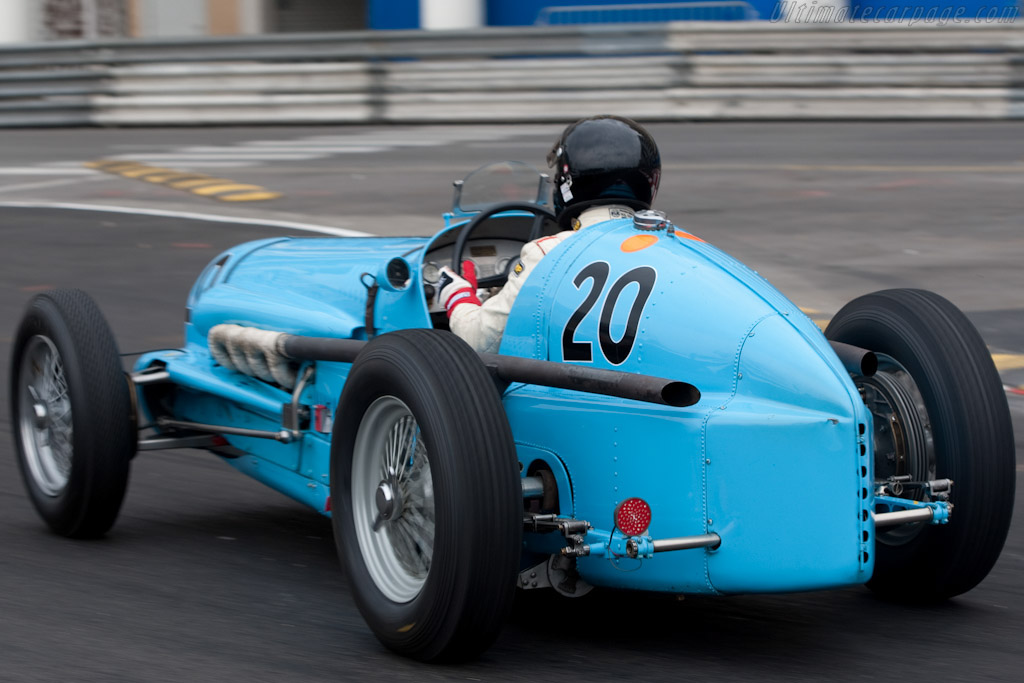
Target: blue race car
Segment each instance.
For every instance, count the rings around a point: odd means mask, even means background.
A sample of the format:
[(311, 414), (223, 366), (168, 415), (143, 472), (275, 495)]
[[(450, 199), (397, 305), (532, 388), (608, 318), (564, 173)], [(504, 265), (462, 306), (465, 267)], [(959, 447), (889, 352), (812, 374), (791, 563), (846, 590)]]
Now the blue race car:
[(10, 392), (19, 465), (29, 497), (50, 528), (72, 538), (106, 534), (118, 516), (132, 459), (139, 450), (200, 448), (332, 519), (337, 547), (358, 607), (377, 638), (394, 651), (422, 660), (457, 660), (475, 656), (495, 640), (518, 589), (545, 588), (576, 598), (596, 587), (706, 595), (813, 590), (861, 584), (890, 599), (935, 601), (969, 591), (988, 574), (1004, 545), (1014, 500), (1015, 452), (1008, 406), (995, 368), (978, 333), (959, 310), (935, 293), (892, 289), (854, 299), (835, 316), (824, 334), (791, 302), (745, 265), (651, 211), (593, 226), (561, 244), (533, 270), (515, 301), (497, 354), (479, 354), (450, 332), (436, 289), (441, 266), (473, 260), (483, 289), (501, 286), (525, 242), (559, 229), (546, 202), (546, 178), (523, 164), (508, 162), (480, 169), (456, 184), (455, 202), (442, 230), (430, 238), (280, 238), (240, 244), (215, 258), (199, 276), (188, 296), (183, 346), (142, 355), (126, 378), (111, 331), (92, 299), (78, 289), (47, 292), (32, 299), (14, 341)]

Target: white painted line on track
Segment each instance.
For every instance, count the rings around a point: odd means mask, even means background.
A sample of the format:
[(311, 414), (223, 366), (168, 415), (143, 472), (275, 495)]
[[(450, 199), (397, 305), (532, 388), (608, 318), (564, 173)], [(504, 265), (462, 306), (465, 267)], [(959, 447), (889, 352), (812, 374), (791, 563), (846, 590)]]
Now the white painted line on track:
[(57, 167), (0, 167), (0, 175), (32, 176), (33, 175), (62, 176), (75, 175), (91, 175), (95, 173), (94, 171), (81, 167), (81, 164), (76, 162), (76, 168), (67, 167), (63, 168)]
[(226, 148), (189, 148), (178, 150), (182, 154), (194, 154), (198, 156), (205, 156), (219, 153), (232, 156), (259, 158), (274, 158), (287, 154), (303, 154), (320, 156), (329, 153), (371, 153), (393, 149), (393, 147), (384, 145), (358, 144), (338, 146), (337, 145), (311, 144), (309, 145), (292, 145), (276, 147), (267, 147), (245, 146)]
[[(239, 161), (208, 161), (187, 159), (180, 161), (174, 159), (174, 165), (183, 167), (187, 166), (189, 169), (196, 168), (244, 168), (262, 165), (259, 160)], [(148, 165), (153, 165), (151, 162), (147, 164), (144, 160), (113, 158), (104, 158), (119, 161), (134, 161), (141, 164)], [(174, 170), (182, 170), (177, 168)]]
[(224, 161), (233, 160), (240, 161), (263, 160), (305, 160), (321, 158), (327, 155), (308, 153), (277, 153), (255, 154), (242, 151), (227, 153), (164, 153), (142, 154), (126, 154), (107, 157), (109, 159), (153, 162), (158, 161)]
[(422, 140), (416, 141), (369, 137), (347, 138), (328, 137), (323, 139), (309, 138), (294, 140), (274, 140), (252, 141), (241, 143), (244, 147), (264, 148), (268, 150), (277, 148), (318, 149), (322, 146), (326, 145), (342, 147), (346, 146), (355, 147), (370, 145), (390, 148), (397, 147), (428, 147), (442, 145), (445, 141), (435, 140)]
[[(204, 168), (247, 168), (261, 165), (260, 160), (238, 161), (208, 161), (187, 159), (185, 160), (174, 160), (174, 165), (189, 168), (187, 169)], [(130, 160), (116, 159), (118, 161), (135, 161), (134, 159)], [(143, 160), (136, 163), (144, 164)], [(153, 165), (151, 162), (143, 165)]]
[(319, 147), (309, 147), (297, 150), (276, 148), (268, 149), (240, 146), (194, 146), (178, 148), (167, 154), (157, 153), (161, 156), (168, 155), (178, 155), (182, 156), (193, 155), (201, 157), (210, 156), (252, 157), (266, 155), (272, 159), (282, 155), (303, 154), (315, 154), (319, 151)]
[(53, 187), (75, 184), (93, 181), (109, 179), (112, 176), (106, 176), (99, 174), (95, 174), (87, 177), (77, 177), (31, 183), (23, 183), (11, 185), (0, 186), (0, 193), (29, 190), (43, 189)]
[[(494, 142), (480, 141), (467, 143), (467, 147), (474, 148), (522, 148), (530, 145), (521, 140), (517, 140), (515, 141), (492, 141)], [(545, 146), (548, 144), (544, 141), (535, 143), (539, 146)]]
[(152, 216), (237, 224), (284, 228), (345, 237), (374, 237), (371, 233), (317, 224), (271, 219), (251, 218), (160, 209), (150, 209), (118, 206), (38, 201), (0, 201), (0, 208), (62, 209)]
[[(290, 146), (278, 148), (274, 148), (274, 151), (289, 152), (321, 152), (327, 154), (364, 153), (375, 153), (393, 150), (397, 147), (382, 145), (361, 145), (339, 146), (312, 145), (307, 147)], [(268, 148), (245, 148), (244, 151), (250, 152), (261, 159), (268, 152)]]
[(66, 160), (64, 161), (41, 162), (35, 165), (36, 167), (53, 168), (74, 168), (81, 169), (82, 165), (86, 160)]

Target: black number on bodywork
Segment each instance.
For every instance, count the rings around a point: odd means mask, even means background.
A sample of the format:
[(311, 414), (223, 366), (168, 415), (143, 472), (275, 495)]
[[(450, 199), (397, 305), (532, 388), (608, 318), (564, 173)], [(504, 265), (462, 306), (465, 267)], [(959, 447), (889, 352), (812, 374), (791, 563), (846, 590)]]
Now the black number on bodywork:
[[(628, 358), (634, 345), (641, 315), (655, 284), (657, 273), (653, 267), (643, 266), (629, 271), (614, 282), (602, 307), (599, 323), (599, 342), (602, 354), (612, 365), (619, 365)], [(594, 262), (583, 268), (572, 282), (580, 290), (587, 280), (593, 280), (593, 286), (584, 300), (569, 318), (562, 334), (563, 360), (591, 362), (593, 358), (592, 343), (576, 341), (575, 334), (579, 326), (597, 302), (608, 279), (610, 268), (606, 262)], [(617, 303), (626, 287), (634, 283), (638, 284), (638, 292), (631, 305), (623, 335), (617, 342), (611, 335), (611, 323)]]
[[(615, 366), (625, 361), (633, 348), (641, 314), (654, 286), (656, 278), (656, 271), (647, 265), (631, 270), (615, 281), (610, 290), (602, 310), (599, 325), (599, 340), (602, 352), (606, 359)], [(611, 321), (615, 307), (624, 289), (633, 282), (639, 284), (639, 290), (630, 310), (623, 337), (617, 342), (612, 339), (610, 331)]]
[(585, 267), (574, 279), (573, 284), (580, 290), (586, 280), (593, 280), (593, 286), (585, 299), (569, 319), (562, 334), (563, 359), (567, 361), (575, 361), (592, 362), (592, 344), (588, 342), (577, 342), (574, 338), (576, 330), (582, 321), (594, 306), (600, 296), (608, 277), (610, 268), (606, 262), (594, 262)]

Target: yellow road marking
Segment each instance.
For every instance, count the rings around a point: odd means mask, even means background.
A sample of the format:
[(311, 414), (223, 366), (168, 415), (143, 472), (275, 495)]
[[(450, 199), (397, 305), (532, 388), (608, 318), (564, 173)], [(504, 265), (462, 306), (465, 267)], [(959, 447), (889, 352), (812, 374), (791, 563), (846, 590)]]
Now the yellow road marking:
[(112, 159), (101, 159), (93, 161), (85, 162), (82, 166), (120, 175), (123, 177), (142, 180), (152, 183), (163, 184), (174, 189), (187, 190), (195, 194), (223, 201), (239, 202), (246, 201), (263, 201), (279, 198), (283, 194), (268, 190), (262, 186), (242, 183), (201, 173), (189, 172), (153, 166), (132, 161)]
[(1024, 355), (1016, 354), (993, 353), (992, 356), (998, 371), (1003, 372), (1013, 370), (1024, 369)]
[(113, 160), (98, 160), (94, 161), (84, 162), (83, 165), (88, 168), (102, 168), (120, 163), (129, 163), (127, 162), (121, 162)]
[(178, 181), (168, 183), (169, 186), (177, 189), (190, 189), (207, 185), (212, 185), (217, 184), (222, 185), (230, 183), (231, 181), (220, 178), (215, 178), (207, 176), (207, 177), (192, 180)]
[(157, 183), (166, 183), (172, 180), (183, 180), (190, 179), (209, 178), (207, 174), (182, 172), (172, 171), (174, 172), (156, 173), (152, 175), (145, 175), (142, 179), (148, 182)]
[(222, 184), (199, 187), (192, 190), (193, 193), (205, 196), (214, 195), (227, 192), (242, 191), (258, 191), (264, 189), (257, 185), (240, 184), (228, 182)]
[(115, 172), (119, 169), (123, 170), (128, 169), (141, 167), (144, 166), (135, 162), (113, 161), (102, 161), (86, 163), (85, 166), (109, 172)]
[(166, 173), (170, 170), (164, 168), (150, 167), (144, 167), (140, 168), (135, 168), (123, 171), (119, 170), (114, 172), (125, 177), (132, 178), (136, 178), (152, 174), (161, 174)]
[(280, 197), (281, 193), (267, 191), (261, 192), (246, 192), (234, 194), (221, 195), (216, 198), (223, 201), (258, 201), (274, 199)]

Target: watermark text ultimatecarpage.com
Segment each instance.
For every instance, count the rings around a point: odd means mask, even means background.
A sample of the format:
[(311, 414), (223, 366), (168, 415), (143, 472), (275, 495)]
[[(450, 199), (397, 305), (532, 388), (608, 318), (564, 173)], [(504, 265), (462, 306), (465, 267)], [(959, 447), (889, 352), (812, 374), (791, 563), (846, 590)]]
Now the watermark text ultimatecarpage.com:
[(960, 5), (877, 5), (862, 6), (854, 1), (849, 4), (815, 0), (783, 0), (775, 5), (769, 21), (776, 23), (797, 23), (898, 22), (910, 25), (918, 23), (932, 23), (940, 25), (952, 23), (1012, 23), (1020, 17), (1020, 7), (1004, 5), (984, 5), (977, 8)]

